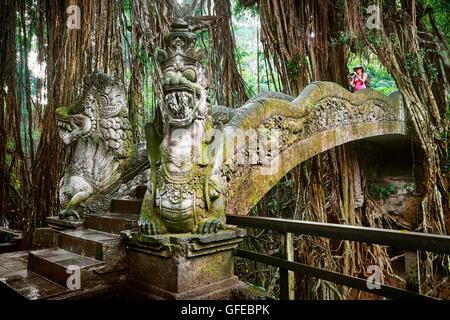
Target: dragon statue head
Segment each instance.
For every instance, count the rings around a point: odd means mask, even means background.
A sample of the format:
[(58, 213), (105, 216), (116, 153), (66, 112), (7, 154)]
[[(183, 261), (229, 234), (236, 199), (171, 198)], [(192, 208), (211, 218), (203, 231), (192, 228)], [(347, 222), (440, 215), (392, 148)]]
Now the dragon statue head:
[(164, 38), (164, 49), (158, 50), (158, 61), (162, 67), (163, 75), (163, 87), (164, 101), (161, 106), (161, 110), (164, 123), (176, 127), (185, 127), (191, 124), (196, 118), (205, 116), (207, 112), (206, 93), (203, 66), (201, 63), (202, 55), (202, 50), (195, 47), (196, 35), (190, 31), (187, 23), (180, 19), (176, 19), (171, 25), (171, 30)]
[(101, 71), (97, 71), (84, 77), (83, 84), (82, 96), (73, 106), (66, 108), (57, 108), (56, 115), (59, 134), (64, 143), (68, 145), (80, 138), (85, 138), (90, 136), (96, 139), (103, 139), (115, 152), (119, 158), (123, 158), (127, 157), (131, 138), (129, 131), (131, 127), (128, 118), (128, 108), (126, 102), (126, 96), (123, 86)]

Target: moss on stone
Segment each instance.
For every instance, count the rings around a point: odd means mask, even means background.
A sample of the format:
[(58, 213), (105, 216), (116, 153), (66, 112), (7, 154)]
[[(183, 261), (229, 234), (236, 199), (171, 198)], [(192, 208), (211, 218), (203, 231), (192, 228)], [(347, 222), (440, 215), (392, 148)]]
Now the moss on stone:
[(56, 115), (63, 116), (61, 117), (68, 118), (71, 114), (71, 108), (69, 107), (60, 107), (55, 110)]

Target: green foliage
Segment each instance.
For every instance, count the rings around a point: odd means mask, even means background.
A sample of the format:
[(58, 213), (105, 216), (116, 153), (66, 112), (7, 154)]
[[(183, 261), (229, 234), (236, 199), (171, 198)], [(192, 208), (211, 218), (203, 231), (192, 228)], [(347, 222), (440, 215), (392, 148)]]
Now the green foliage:
[[(450, 1), (446, 0), (421, 0), (420, 2), (426, 7), (433, 9), (435, 15), (436, 21), (441, 31), (447, 38), (447, 43), (450, 36), (450, 20), (448, 17), (450, 10)], [(431, 30), (430, 23), (429, 22), (427, 26)]]
[(414, 185), (415, 184), (409, 183), (407, 183), (402, 186), (406, 187), (410, 187)]
[(371, 29), (365, 28), (365, 31), (367, 35), (367, 39), (373, 46), (377, 47), (382, 47), (384, 44), (383, 40), (381, 39), (380, 34), (375, 30), (377, 29)]
[(279, 203), (277, 200), (273, 200), (273, 201), (268, 202), (267, 206), (270, 208), (273, 208), (274, 211), (278, 211)]
[(386, 199), (390, 197), (395, 191), (396, 190), (396, 186), (392, 184), (390, 184), (386, 186), (371, 186), (370, 190), (371, 192), (376, 198), (381, 199)]
[(258, 29), (255, 18), (247, 18), (238, 19), (233, 27), (236, 39), (237, 47), (236, 58), (242, 67), (240, 71), (243, 78), (247, 84), (249, 91), (252, 95), (258, 93), (258, 71), (259, 73), (259, 85), (261, 91), (266, 91), (268, 88), (269, 79), (268, 81), (264, 60), (264, 56), (261, 43), (258, 44), (257, 35)]
[(301, 74), (303, 68), (307, 65), (308, 61), (306, 57), (300, 58), (302, 57), (294, 57), (292, 58), (286, 62), (286, 67), (288, 75), (289, 78), (293, 80), (298, 80), (298, 79)]
[(424, 65), (422, 70), (420, 61), (426, 61), (425, 57), (429, 54), (435, 54), (437, 50), (431, 49), (423, 50), (419, 48), (417, 55), (407, 52), (403, 53), (404, 60), (406, 63), (406, 69), (410, 72), (413, 77), (418, 77), (425, 72), (431, 85), (435, 81), (437, 76), (438, 72), (435, 62), (430, 62)]
[(350, 40), (355, 38), (355, 37), (354, 33), (339, 31), (338, 34), (338, 38), (332, 38), (330, 42), (330, 45), (333, 47), (340, 45), (347, 44)]
[(257, 286), (249, 282), (245, 282), (248, 286), (254, 288), (264, 291), (266, 291), (266, 290), (265, 288), (261, 286)]
[[(258, 286), (251, 283), (247, 281), (244, 283), (249, 286), (250, 289), (260, 290), (264, 292), (267, 292), (266, 288), (265, 288), (262, 286)], [(272, 294), (271, 299), (275, 300), (279, 300), (279, 298), (278, 298), (273, 295)]]
[(395, 49), (400, 49), (400, 42), (396, 33), (391, 33), (390, 32), (389, 37)]
[(233, 12), (232, 13), (234, 18), (238, 20), (240, 20), (246, 17), (246, 16), (255, 17), (259, 14), (259, 10), (256, 1), (253, 5), (249, 6), (243, 6), (240, 2), (239, 0), (233, 0), (232, 3), (233, 8)]
[(270, 197), (271, 201), (267, 202), (267, 208), (274, 213), (287, 209), (290, 205), (290, 200), (294, 196), (292, 192), (293, 188), (292, 180), (285, 177), (280, 181), (279, 181), (274, 189), (277, 189), (281, 194), (277, 197)]
[[(17, 172), (20, 172), (22, 164), (21, 162), (16, 159), (14, 160), (17, 161), (16, 166), (16, 170), (12, 170), (10, 176), (10, 185), (14, 187), (16, 190), (20, 190), (21, 186), (21, 182)], [(6, 148), (9, 150), (14, 150), (15, 148), (15, 143), (12, 137), (8, 137), (6, 143)], [(11, 153), (6, 153), (6, 167), (11, 168), (12, 166), (13, 157)]]
[(140, 63), (144, 65), (144, 67), (148, 68), (151, 67), (152, 62), (151, 58), (147, 52), (144, 45), (134, 42), (131, 45), (134, 51), (134, 58), (140, 61)]

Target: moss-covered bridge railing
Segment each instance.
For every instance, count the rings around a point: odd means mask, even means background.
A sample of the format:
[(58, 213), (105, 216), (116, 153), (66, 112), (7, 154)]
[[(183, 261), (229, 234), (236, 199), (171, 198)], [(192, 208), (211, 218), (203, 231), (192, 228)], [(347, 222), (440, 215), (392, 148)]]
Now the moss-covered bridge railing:
[[(246, 152), (247, 144), (226, 157), (230, 165), (227, 173), (228, 186), (225, 198), (225, 210), (227, 214), (246, 214), (277, 182), (293, 168), (304, 161), (320, 153), (351, 141), (382, 135), (407, 135), (407, 130), (403, 100), (400, 93), (395, 92), (387, 96), (372, 89), (365, 89), (352, 93), (337, 84), (329, 82), (316, 82), (307, 86), (297, 98), (293, 99), (286, 95), (278, 94), (278, 98), (266, 97), (256, 97), (238, 109), (213, 108), (213, 116), (225, 124), (225, 132), (246, 132), (252, 129), (269, 131), (274, 130), (278, 131), (279, 151), (265, 163), (250, 164), (240, 163), (236, 160), (238, 152)], [(226, 139), (228, 144), (236, 142), (231, 139)], [(224, 149), (234, 149), (231, 145)]]

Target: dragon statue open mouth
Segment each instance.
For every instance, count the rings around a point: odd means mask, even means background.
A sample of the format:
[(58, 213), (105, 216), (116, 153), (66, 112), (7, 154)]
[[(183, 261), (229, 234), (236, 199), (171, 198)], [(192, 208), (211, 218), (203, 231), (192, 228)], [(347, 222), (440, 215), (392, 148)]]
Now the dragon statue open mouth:
[[(179, 86), (174, 86), (170, 85), (168, 86), (164, 86), (165, 99), (164, 103), (163, 112), (164, 117), (167, 123), (176, 127), (184, 127), (192, 123), (193, 120), (198, 116), (199, 102), (199, 96), (193, 88), (187, 85)], [(181, 77), (180, 77), (180, 79), (186, 79)]]

